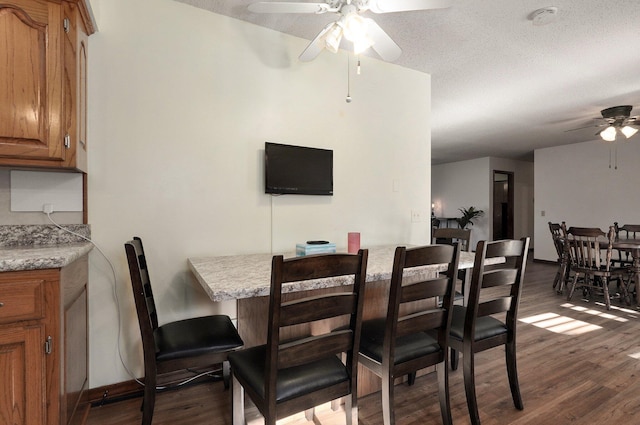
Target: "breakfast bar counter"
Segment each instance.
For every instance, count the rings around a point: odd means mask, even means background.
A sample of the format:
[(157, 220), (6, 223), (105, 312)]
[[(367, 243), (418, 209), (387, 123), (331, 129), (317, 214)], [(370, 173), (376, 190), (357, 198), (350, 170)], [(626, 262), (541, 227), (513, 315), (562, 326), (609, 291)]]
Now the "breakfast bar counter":
[[(188, 258), (189, 267), (212, 301), (237, 300), (241, 299), (268, 296), (270, 292), (271, 262), (273, 254), (251, 254), (247, 255)], [(369, 247), (366, 282), (388, 281), (391, 276), (395, 246)], [(296, 292), (335, 287), (351, 284), (353, 279), (347, 278), (333, 278), (307, 281), (288, 284), (283, 288), (283, 292)], [(408, 270), (404, 276), (418, 276), (422, 274), (446, 270), (443, 266), (429, 266)], [(459, 269), (473, 268), (474, 253), (466, 252), (460, 252)], [(284, 254), (285, 258), (296, 256), (292, 253)]]

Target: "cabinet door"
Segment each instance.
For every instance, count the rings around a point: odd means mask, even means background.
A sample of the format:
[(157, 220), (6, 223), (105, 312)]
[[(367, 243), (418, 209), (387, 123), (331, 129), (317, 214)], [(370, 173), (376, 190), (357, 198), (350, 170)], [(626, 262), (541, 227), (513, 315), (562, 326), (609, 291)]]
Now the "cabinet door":
[(0, 425), (21, 425), (44, 424), (45, 401), (44, 352), (43, 325), (35, 325), (34, 326), (0, 327), (0, 376)]
[(86, 172), (87, 168), (87, 55), (88, 34), (77, 5), (72, 3), (63, 3), (63, 14), (65, 22), (63, 39), (64, 61), (64, 83), (63, 98), (64, 112), (63, 133), (68, 136), (66, 150), (65, 167), (71, 167)]
[(0, 83), (0, 157), (10, 157), (24, 160), (46, 160), (61, 161), (65, 160), (64, 138), (62, 126), (62, 70), (61, 41), (62, 21), (60, 4), (31, 0), (10, 0), (0, 4)]

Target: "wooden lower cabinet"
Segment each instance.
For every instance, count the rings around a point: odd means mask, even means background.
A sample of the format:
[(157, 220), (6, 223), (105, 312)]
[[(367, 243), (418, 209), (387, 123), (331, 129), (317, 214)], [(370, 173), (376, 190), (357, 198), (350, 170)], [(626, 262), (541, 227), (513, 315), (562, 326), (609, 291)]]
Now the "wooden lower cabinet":
[(88, 406), (88, 368), (87, 299), (88, 263), (86, 255), (67, 266), (59, 269), (7, 272), (0, 272), (0, 425), (63, 425), (80, 423)]

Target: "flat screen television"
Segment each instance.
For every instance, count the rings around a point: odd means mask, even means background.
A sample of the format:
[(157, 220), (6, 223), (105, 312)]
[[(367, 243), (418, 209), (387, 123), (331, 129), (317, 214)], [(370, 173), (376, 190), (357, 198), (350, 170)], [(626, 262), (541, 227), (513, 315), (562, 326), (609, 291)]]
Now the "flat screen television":
[(272, 194), (333, 195), (333, 150), (289, 145), (265, 142), (265, 193)]

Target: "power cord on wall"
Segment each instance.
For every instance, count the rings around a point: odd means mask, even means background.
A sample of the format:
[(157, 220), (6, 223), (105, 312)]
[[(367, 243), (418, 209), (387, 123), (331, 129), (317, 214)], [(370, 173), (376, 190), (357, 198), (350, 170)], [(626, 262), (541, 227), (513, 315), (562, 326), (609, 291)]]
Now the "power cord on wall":
[[(120, 361), (127, 374), (136, 382), (142, 386), (146, 385), (136, 377), (134, 375), (127, 366), (123, 358), (120, 344), (121, 336), (121, 322), (119, 298), (117, 292), (117, 280), (114, 266), (107, 256), (97, 244), (93, 240), (78, 233), (72, 231), (60, 225), (51, 218), (51, 214), (53, 213), (53, 209), (50, 204), (46, 204), (43, 210), (50, 222), (58, 228), (66, 232), (89, 242), (93, 245), (108, 263), (112, 272), (113, 282), (112, 286), (114, 299), (116, 303), (118, 332), (117, 333), (117, 349)], [(196, 375), (183, 381), (171, 386), (172, 387), (181, 386), (193, 381), (203, 376), (216, 376), (209, 371), (200, 373), (187, 369), (189, 372), (196, 373)], [(156, 390), (163, 390), (170, 387), (165, 386), (156, 386)]]

